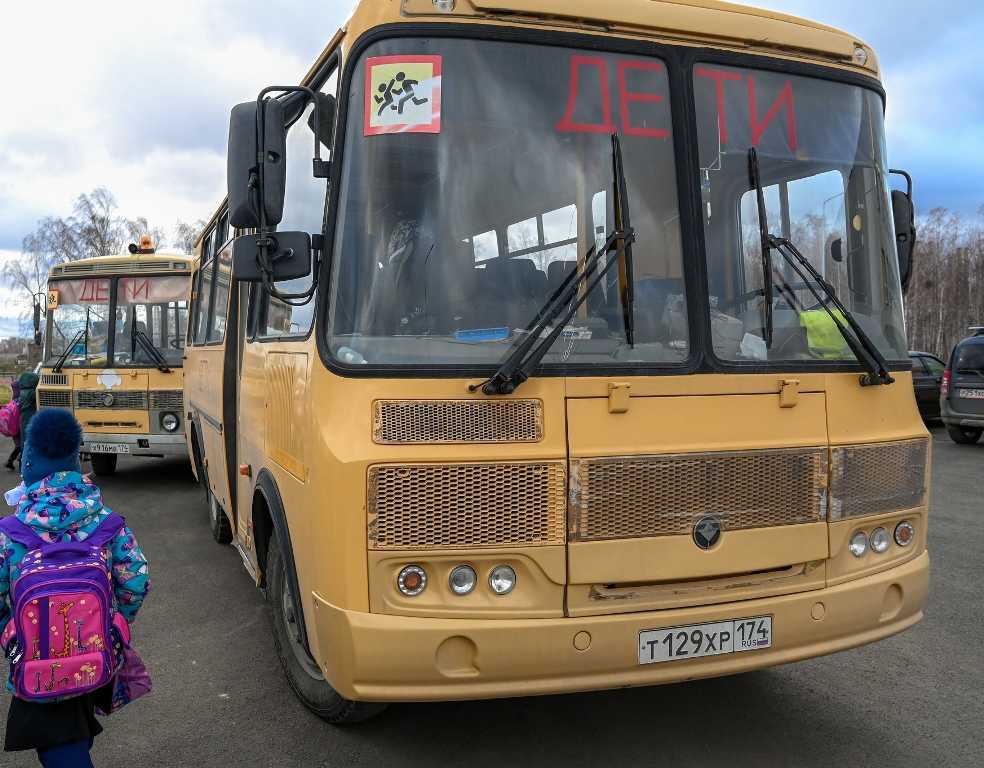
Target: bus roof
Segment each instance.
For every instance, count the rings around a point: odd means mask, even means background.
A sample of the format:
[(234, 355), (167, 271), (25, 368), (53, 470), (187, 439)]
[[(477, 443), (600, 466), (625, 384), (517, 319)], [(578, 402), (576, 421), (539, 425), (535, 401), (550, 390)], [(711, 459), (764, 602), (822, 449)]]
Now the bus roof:
[(154, 253), (156, 254), (124, 254), (89, 258), (55, 265), (49, 271), (49, 279), (90, 276), (172, 272), (190, 272), (193, 258), (186, 255)]
[[(359, 0), (343, 26), (335, 33), (300, 82), (308, 86), (338, 47), (349, 48), (363, 33), (383, 25), (455, 22), (585, 33), (606, 37), (634, 38), (764, 55), (825, 65), (878, 79), (880, 75), (878, 59), (871, 47), (851, 33), (810, 20), (775, 11), (718, 0), (622, 0), (606, 3), (595, 0), (456, 0), (451, 11), (439, 11), (432, 0), (402, 0), (385, 4), (375, 0)], [(196, 242), (196, 249), (204, 234), (223, 212), (227, 201), (224, 197)], [(863, 64), (854, 58), (860, 48), (865, 53)]]

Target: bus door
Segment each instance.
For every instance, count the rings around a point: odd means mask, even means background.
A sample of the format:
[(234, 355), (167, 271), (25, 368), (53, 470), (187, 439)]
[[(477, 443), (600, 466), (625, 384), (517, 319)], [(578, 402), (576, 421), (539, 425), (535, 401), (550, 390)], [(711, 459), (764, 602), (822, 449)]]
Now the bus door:
[(235, 350), (235, 336), (231, 345), (227, 345), (226, 328), (229, 316), (232, 256), (231, 240), (223, 248), (215, 245), (227, 239), (227, 216), (222, 216), (218, 226), (203, 239), (201, 267), (195, 279), (194, 312), (186, 365), (195, 374), (188, 378), (195, 383), (186, 392), (188, 409), (194, 422), (201, 462), (199, 468), (206, 476), (200, 478), (220, 508), (226, 511), (234, 509), (228, 470), (236, 465), (229, 444), (230, 439), (234, 439), (236, 422), (233, 401), (226, 394), (230, 377), (234, 388), (235, 365), (227, 371), (226, 354)]

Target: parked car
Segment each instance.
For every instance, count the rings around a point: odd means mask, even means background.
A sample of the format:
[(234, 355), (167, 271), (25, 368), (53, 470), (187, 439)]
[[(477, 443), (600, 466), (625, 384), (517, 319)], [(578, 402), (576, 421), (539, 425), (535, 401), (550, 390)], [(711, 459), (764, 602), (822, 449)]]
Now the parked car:
[(945, 369), (945, 363), (934, 355), (924, 352), (910, 351), (909, 355), (911, 360), (913, 383), (918, 409), (924, 420), (936, 420), (940, 418), (941, 412), (940, 398), (942, 381)]
[(940, 409), (941, 417), (952, 439), (959, 444), (975, 444), (984, 432), (984, 327), (971, 329), (975, 334), (961, 341), (955, 346), (943, 375), (940, 397)]

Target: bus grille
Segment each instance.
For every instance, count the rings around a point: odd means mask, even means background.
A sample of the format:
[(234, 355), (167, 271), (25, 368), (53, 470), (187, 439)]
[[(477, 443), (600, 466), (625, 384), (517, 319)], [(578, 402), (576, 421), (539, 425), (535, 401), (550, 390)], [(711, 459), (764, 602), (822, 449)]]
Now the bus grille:
[(183, 409), (183, 394), (181, 390), (156, 390), (150, 392), (150, 410), (157, 410), (174, 411), (180, 413)]
[(873, 444), (835, 447), (831, 449), (831, 519), (887, 513), (914, 508), (926, 504), (926, 484), (929, 453), (929, 440), (917, 439)]
[(376, 443), (385, 444), (528, 442), (538, 442), (543, 436), (542, 402), (538, 400), (378, 400), (373, 403), (373, 438)]
[(47, 390), (38, 388), (38, 404), (40, 408), (71, 408), (71, 392), (67, 390)]
[(369, 548), (377, 550), (462, 548), (469, 547), (562, 545), (564, 541), (565, 469), (563, 462), (516, 463), (502, 463), (377, 465), (369, 468), (368, 481)]
[(818, 522), (826, 518), (827, 448), (817, 448), (636, 456), (572, 460), (569, 519), (570, 540), (583, 541), (692, 534), (694, 523), (705, 515), (714, 515), (726, 531)]
[(98, 391), (78, 390), (75, 394), (75, 406), (79, 409), (143, 410), (147, 410), (147, 391), (121, 391), (113, 392), (108, 390)]
[(68, 382), (68, 377), (66, 374), (48, 373), (46, 374), (41, 374), (40, 378), (40, 382), (42, 385), (67, 386)]

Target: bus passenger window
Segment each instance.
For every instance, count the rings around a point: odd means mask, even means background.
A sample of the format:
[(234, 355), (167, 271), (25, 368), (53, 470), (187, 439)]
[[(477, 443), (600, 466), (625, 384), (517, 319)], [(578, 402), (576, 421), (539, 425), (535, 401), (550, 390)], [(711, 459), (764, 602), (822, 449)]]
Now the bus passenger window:
[(219, 343), (224, 340), (228, 308), (232, 267), (232, 255), (231, 248), (224, 248), (213, 262), (216, 266), (215, 275), (215, 286), (212, 301), (212, 314), (209, 324), (207, 339), (208, 343)]
[[(211, 301), (213, 278), (213, 262), (209, 259), (206, 264), (201, 268), (196, 302), (194, 344), (199, 345), (205, 344)], [(208, 260), (211, 241), (211, 235), (202, 250), (203, 258)]]

